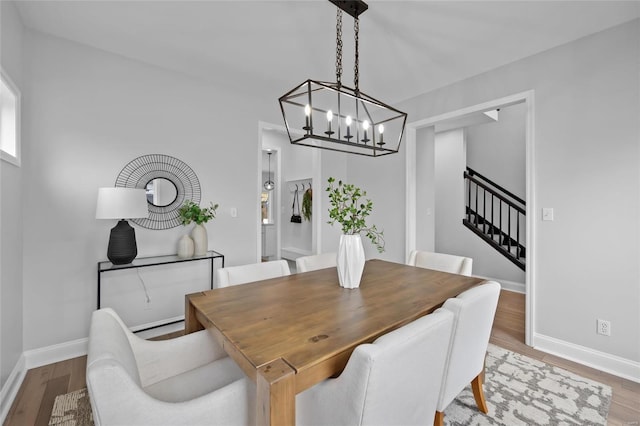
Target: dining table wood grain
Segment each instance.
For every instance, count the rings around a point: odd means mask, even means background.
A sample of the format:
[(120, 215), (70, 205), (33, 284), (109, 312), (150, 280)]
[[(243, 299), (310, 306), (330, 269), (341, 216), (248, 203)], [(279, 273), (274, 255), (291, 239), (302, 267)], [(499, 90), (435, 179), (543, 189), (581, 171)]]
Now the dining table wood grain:
[(228, 354), (257, 385), (256, 420), (259, 425), (295, 425), (295, 395), (328, 378), (338, 376), (344, 368), (352, 352), (358, 345), (372, 342), (379, 337), (437, 309), (450, 297), (454, 297), (484, 281), (480, 278), (453, 274), (375, 259), (366, 262), (360, 286), (355, 289), (346, 289), (339, 286), (336, 267), (296, 274), (186, 295), (185, 329), (187, 333), (206, 328)]

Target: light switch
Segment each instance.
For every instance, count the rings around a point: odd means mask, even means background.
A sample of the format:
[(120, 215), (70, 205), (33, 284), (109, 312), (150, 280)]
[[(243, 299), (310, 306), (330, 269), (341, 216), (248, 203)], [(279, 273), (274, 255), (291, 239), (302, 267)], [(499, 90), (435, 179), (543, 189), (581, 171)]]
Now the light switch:
[(554, 209), (552, 208), (543, 208), (542, 211), (542, 220), (545, 221), (553, 221), (554, 219)]
[(231, 208), (230, 209), (230, 214), (232, 218), (236, 218), (238, 214), (237, 212), (237, 208), (233, 207)]

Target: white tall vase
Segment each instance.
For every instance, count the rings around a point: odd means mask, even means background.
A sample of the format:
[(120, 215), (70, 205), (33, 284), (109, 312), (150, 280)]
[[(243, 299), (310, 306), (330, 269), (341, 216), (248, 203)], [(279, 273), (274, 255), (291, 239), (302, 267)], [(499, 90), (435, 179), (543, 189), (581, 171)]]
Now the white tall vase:
[(191, 237), (194, 243), (194, 256), (202, 256), (207, 254), (208, 248), (208, 237), (206, 229), (203, 224), (196, 224), (191, 233)]
[(359, 287), (365, 263), (365, 255), (360, 234), (348, 235), (342, 234), (340, 240), (337, 257), (337, 269), (340, 286), (351, 289)]

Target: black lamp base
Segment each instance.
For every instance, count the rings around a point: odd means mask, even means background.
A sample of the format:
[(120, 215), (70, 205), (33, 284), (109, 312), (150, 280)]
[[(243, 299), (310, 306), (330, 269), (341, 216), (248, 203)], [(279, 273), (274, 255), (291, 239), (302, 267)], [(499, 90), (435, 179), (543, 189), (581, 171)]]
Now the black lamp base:
[(137, 248), (135, 236), (135, 230), (130, 226), (126, 220), (120, 220), (116, 226), (111, 229), (107, 255), (108, 259), (115, 265), (129, 264), (134, 260), (137, 255)]

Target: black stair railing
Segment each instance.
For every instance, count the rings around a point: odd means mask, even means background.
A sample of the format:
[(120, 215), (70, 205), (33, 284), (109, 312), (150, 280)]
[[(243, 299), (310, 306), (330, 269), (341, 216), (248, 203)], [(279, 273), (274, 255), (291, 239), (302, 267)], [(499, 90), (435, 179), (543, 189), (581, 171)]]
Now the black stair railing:
[(479, 236), (521, 269), (525, 271), (526, 263), (525, 234), (524, 230), (526, 225), (526, 202), (522, 199), (471, 168), (467, 167), (464, 176), (466, 192), (466, 213), (462, 223)]

